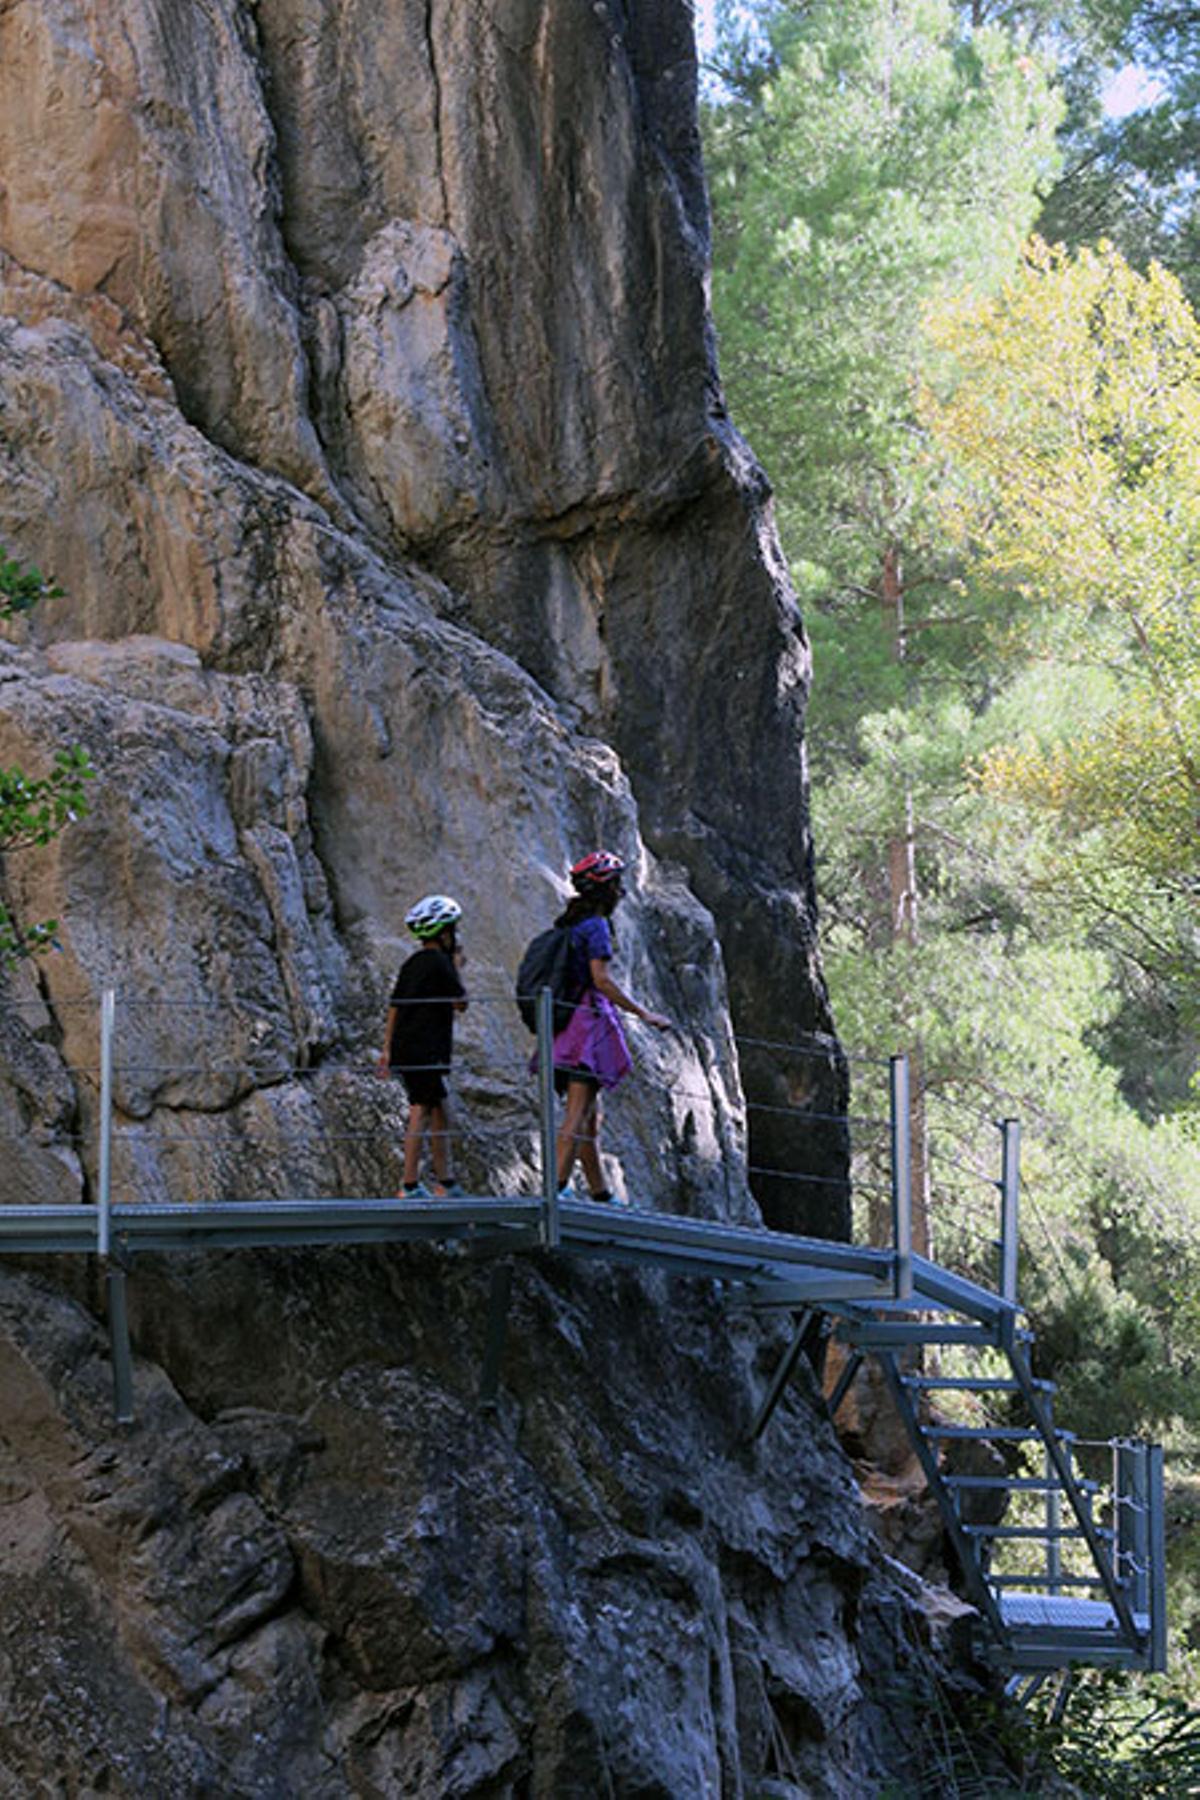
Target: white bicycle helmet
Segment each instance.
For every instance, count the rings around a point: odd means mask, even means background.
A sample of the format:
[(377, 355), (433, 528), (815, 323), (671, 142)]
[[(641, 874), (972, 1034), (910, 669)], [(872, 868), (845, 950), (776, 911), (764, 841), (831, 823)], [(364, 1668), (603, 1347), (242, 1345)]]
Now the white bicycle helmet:
[(435, 936), (448, 926), (453, 924), (462, 916), (462, 908), (454, 898), (439, 893), (423, 897), (406, 914), (405, 922), (409, 930), (419, 939), (427, 939)]

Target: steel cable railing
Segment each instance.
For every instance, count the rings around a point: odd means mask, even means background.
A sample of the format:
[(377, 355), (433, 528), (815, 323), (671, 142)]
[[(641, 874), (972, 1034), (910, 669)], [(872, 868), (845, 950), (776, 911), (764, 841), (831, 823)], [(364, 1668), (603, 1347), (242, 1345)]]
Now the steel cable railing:
[[(98, 1034), (81, 1033), (79, 1014), (95, 1008), (84, 996), (6, 998), (7, 1013), (25, 1017), (29, 1040), (42, 1043), (74, 1097), (35, 1134), (84, 1164), (84, 1196), (99, 1209), (98, 1240), (111, 1249), (111, 1206), (164, 1195), (177, 1202), (284, 1197), (297, 1191), (393, 1193), (407, 1112), (396, 1084), (381, 1084), (371, 1060), (332, 1041), (303, 1047), (290, 1013), (273, 1012), (256, 999), (108, 992), (104, 997)], [(889, 1142), (893, 1127), (882, 1115), (846, 1113), (800, 1081), (746, 1101), (738, 1089), (736, 1071), (715, 1064), (710, 1075), (673, 1085), (665, 1097), (681, 1132), (694, 1132), (697, 1117), (706, 1143), (733, 1154), (743, 1175), (836, 1194), (846, 1191), (850, 1173), (828, 1168), (828, 1151), (806, 1163), (805, 1133), (852, 1133), (858, 1144)], [(455, 1059), (456, 1082), (469, 1103), (458, 1108), (442, 1138), (449, 1152), (465, 1160), (473, 1189), (495, 1192), (497, 1163), (506, 1187), (536, 1188), (550, 1214), (550, 1145), (557, 1132), (552, 1095), (534, 1090), (541, 1064), (537, 1052), (504, 1048), (495, 1027), (477, 1054)], [(744, 1037), (742, 1045), (834, 1065), (845, 1060), (870, 1070), (891, 1066), (880, 1057), (843, 1058), (833, 1038), (811, 1033), (794, 1040)], [(746, 1157), (743, 1137), (752, 1117), (799, 1133), (798, 1161)], [(878, 1159), (879, 1179), (860, 1177), (859, 1190), (877, 1207), (895, 1197), (885, 1158)], [(512, 1046), (511, 995), (472, 994), (472, 1017), (492, 1007), (509, 1009), (503, 1037)], [(65, 1008), (71, 1021), (61, 1028), (54, 1021)], [(203, 1018), (202, 1029), (179, 1022)], [(619, 1124), (624, 1096), (613, 1107)], [(224, 1018), (219, 1038), (211, 1026)]]
[[(97, 1056), (68, 1062), (62, 1072), (90, 1095), (99, 1116), (96, 1186), (104, 1206), (115, 1179), (123, 1193), (152, 1192), (165, 1172), (169, 1192), (184, 1188), (197, 1198), (218, 1199), (232, 1174), (248, 1179), (254, 1156), (273, 1161), (272, 1195), (294, 1186), (288, 1173), (340, 1193), (367, 1179), (371, 1191), (396, 1191), (387, 1169), (404, 1134), (404, 1108), (399, 1095), (375, 1087), (378, 1072), (360, 1053), (344, 1061), (334, 1045), (316, 1054), (286, 1054), (291, 1026), (249, 1001), (139, 993), (121, 996), (122, 1042), (116, 1046), (116, 1009), (101, 1026)], [(849, 1193), (867, 1217), (856, 1217), (854, 1237), (893, 1243), (897, 1191), (897, 1137), (910, 1138), (892, 1091), (898, 1059), (842, 1052), (833, 1037), (811, 1032), (791, 1040), (737, 1034), (739, 1049), (771, 1052), (786, 1068), (779, 1086), (794, 1088), (799, 1098), (789, 1104), (786, 1091), (743, 1099), (737, 1111), (736, 1081), (718, 1073), (702, 1086), (688, 1081), (671, 1090), (670, 1103), (681, 1116), (689, 1107), (717, 1114), (721, 1084), (735, 1099), (722, 1128), (740, 1132), (739, 1119), (808, 1135), (828, 1128), (847, 1137), (846, 1172), (828, 1167), (828, 1146), (810, 1161), (750, 1156), (742, 1163), (746, 1176), (813, 1192)], [(547, 1098), (529, 1093), (538, 1058), (498, 1050), (494, 1031), (488, 1049), (486, 1117), (472, 1104), (451, 1120), (443, 1142), (482, 1171), (502, 1158), (507, 1180), (529, 1181), (548, 1146)], [(950, 1259), (965, 1274), (978, 1274), (997, 1242), (991, 1223), (967, 1205), (955, 1184), (943, 1180), (934, 1213)], [(822, 1104), (825, 1085), (785, 1074), (788, 1058), (853, 1069), (868, 1089), (888, 1071), (887, 1105), (845, 1109)], [(230, 1056), (229, 1031), (213, 1059), (155, 1049), (158, 1042), (177, 1043), (179, 1026), (160, 1031), (157, 1021), (198, 1015), (208, 1019), (230, 1014), (233, 1035), (244, 1048)], [(975, 1175), (976, 1168), (934, 1138), (932, 1160), (957, 1175)], [(472, 994), (472, 1013), (513, 1005), (511, 995)], [(58, 1130), (56, 1140), (85, 1152), (90, 1132)], [(151, 1122), (161, 1106), (177, 1114), (169, 1128)], [(47, 1003), (39, 996), (25, 1003), (35, 1014), (48, 1017)], [(473, 1070), (459, 1070), (460, 1085), (470, 1092)], [(178, 1115), (186, 1110), (197, 1123), (180, 1128)], [(69, 996), (62, 1004), (81, 1009), (89, 1002)], [(503, 1159), (506, 1138), (516, 1145), (515, 1154)], [(339, 1118), (328, 1116), (336, 1090)], [(548, 1205), (548, 1183), (538, 1182)], [(314, 1095), (310, 1106), (295, 1093)]]
[[(76, 1114), (47, 1135), (82, 1156), (96, 1143), (94, 1194), (104, 1211), (111, 1206), (114, 1181), (123, 1198), (159, 1192), (212, 1201), (259, 1181), (258, 1198), (283, 1196), (302, 1183), (322, 1193), (394, 1193), (407, 1112), (397, 1084), (381, 1082), (371, 1059), (335, 1043), (297, 1051), (295, 1028), (254, 1002), (140, 993), (120, 996), (108, 999), (94, 1056), (80, 1043), (76, 1017), (61, 1074), (77, 1086)], [(911, 1096), (900, 1106), (895, 1087), (907, 1072), (905, 1059), (843, 1052), (828, 1035), (808, 1032), (793, 1040), (738, 1034), (734, 1041), (746, 1052), (768, 1051), (776, 1060), (771, 1081), (747, 1097), (739, 1094), (736, 1073), (720, 1068), (671, 1086), (665, 1098), (682, 1133), (700, 1116), (714, 1146), (734, 1154), (746, 1178), (814, 1194), (849, 1195), (855, 1210), (853, 1238), (912, 1255), (906, 1223), (914, 1197), (898, 1190), (913, 1177)], [(535, 1188), (550, 1214), (550, 1144), (558, 1134), (552, 1093), (539, 1089), (539, 1055), (513, 1043), (512, 995), (471, 994), (471, 1019), (505, 1010), (503, 1032), (493, 1015), (455, 1059), (456, 1085), (468, 1102), (456, 1108), (441, 1139), (477, 1192)], [(994, 1193), (998, 1185), (963, 1122), (978, 1124), (955, 1102), (933, 1121), (924, 1158), (932, 1179), (923, 1203), (940, 1260), (969, 1279), (992, 1283), (1003, 1237), (995, 1200), (975, 1202), (967, 1190), (972, 1179)], [(195, 1033), (180, 1047), (180, 1018), (222, 1016), (231, 1019), (211, 1060), (197, 1054)], [(857, 1106), (830, 1106), (828, 1082), (802, 1073), (813, 1064), (852, 1070), (860, 1088)], [(742, 1135), (754, 1123), (786, 1134), (758, 1138), (759, 1155), (746, 1155)], [(40, 996), (23, 1003), (43, 1029), (54, 1013)], [(619, 1127), (626, 1100), (620, 1095), (612, 1109)], [(62, 1005), (86, 1008), (85, 1000), (70, 996)], [(886, 1070), (886, 1103), (879, 1091)]]

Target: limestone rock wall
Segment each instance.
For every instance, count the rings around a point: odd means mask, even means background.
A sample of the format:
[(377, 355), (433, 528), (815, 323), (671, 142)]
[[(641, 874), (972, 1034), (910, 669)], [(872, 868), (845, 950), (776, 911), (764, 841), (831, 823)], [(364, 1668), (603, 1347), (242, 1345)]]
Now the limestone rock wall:
[[(86, 746), (98, 773), (91, 812), (41, 854), (8, 858), (4, 892), (21, 919), (58, 917), (60, 949), (8, 979), (0, 1020), (1, 1202), (91, 1200), (96, 1178), (96, 1009), (105, 986), (119, 989), (115, 1181), (120, 1199), (393, 1193), (403, 1109), (372, 1070), (407, 904), (432, 888), (462, 900), (473, 1004), (460, 1027), (455, 1086), (459, 1167), (470, 1185), (505, 1192), (535, 1179), (534, 1101), (510, 984), (523, 942), (557, 910), (570, 857), (601, 841), (626, 855), (635, 879), (620, 916), (620, 975), (678, 1027), (662, 1038), (633, 1027), (638, 1071), (610, 1108), (609, 1178), (638, 1204), (843, 1233), (842, 1070), (816, 965), (803, 744), (808, 655), (757, 469), (723, 413), (705, 304), (707, 236), (690, 19), (684, 0), (204, 0), (0, 0), (0, 543), (64, 587), (0, 650), (0, 763), (39, 771), (64, 742)], [(730, 1324), (706, 1289), (523, 1264), (500, 1415), (482, 1424), (473, 1403), (484, 1276), (419, 1251), (147, 1262), (132, 1281), (140, 1424), (127, 1439), (108, 1424), (96, 1271), (83, 1264), (4, 1274), (0, 1314), (0, 1792), (737, 1795), (768, 1776), (834, 1795), (864, 1793), (911, 1728), (889, 1703), (917, 1629), (859, 1520), (845, 1469), (813, 1397), (797, 1399), (753, 1458), (734, 1447), (761, 1390), (769, 1340)], [(801, 1033), (809, 1050), (783, 1061), (769, 1044)]]
[[(705, 309), (706, 214), (696, 132), (694, 60), (687, 7), (518, 0), (485, 9), (363, 0), (334, 9), (297, 0), (139, 0), (126, 8), (53, 0), (0, 11), (0, 533), (58, 575), (69, 597), (36, 621), (38, 639), (157, 637), (195, 649), (207, 670), (281, 675), (299, 686), (315, 743), (312, 836), (343, 923), (391, 934), (413, 888), (454, 885), (512, 962), (575, 846), (615, 828), (602, 781), (585, 802), (596, 738), (612, 748), (629, 795), (623, 848), (676, 870), (715, 920), (739, 1035), (768, 1041), (814, 1031), (829, 1047), (787, 1070), (749, 1047), (741, 1062), (755, 1100), (836, 1115), (843, 1086), (815, 959), (802, 738), (807, 650), (768, 522), (761, 479), (726, 424), (715, 379)], [(439, 708), (440, 738), (424, 716), (442, 673), (453, 696), (462, 644), (444, 624), (470, 632), (476, 670), (521, 667), (528, 707), (553, 723), (543, 746), (554, 774), (526, 784), (543, 817), (498, 896), (492, 867), (510, 851), (512, 774), (497, 772), (458, 703)], [(755, 1167), (807, 1167), (816, 1184), (757, 1179), (757, 1199), (775, 1221), (838, 1234), (846, 1228), (843, 1134), (827, 1116), (797, 1132), (777, 1110), (751, 1116)], [(402, 844), (380, 867), (380, 824), (403, 819)], [(510, 714), (496, 739), (501, 763), (522, 737)], [(562, 786), (575, 780), (575, 810), (563, 814)]]

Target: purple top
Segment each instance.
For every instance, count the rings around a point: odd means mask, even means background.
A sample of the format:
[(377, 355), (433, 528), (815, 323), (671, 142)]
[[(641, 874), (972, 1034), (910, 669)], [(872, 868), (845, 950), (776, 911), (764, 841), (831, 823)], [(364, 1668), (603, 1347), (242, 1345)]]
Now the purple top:
[(601, 915), (592, 915), (571, 927), (571, 943), (572, 979), (577, 991), (581, 993), (592, 986), (590, 964), (594, 960), (611, 960), (613, 952), (612, 935), (608, 920)]

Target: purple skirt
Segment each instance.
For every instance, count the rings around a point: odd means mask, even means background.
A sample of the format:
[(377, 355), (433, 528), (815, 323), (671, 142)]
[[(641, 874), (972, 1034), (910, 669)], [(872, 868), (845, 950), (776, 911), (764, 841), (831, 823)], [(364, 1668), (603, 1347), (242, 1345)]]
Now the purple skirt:
[(578, 1003), (568, 1023), (554, 1039), (553, 1050), (554, 1068), (570, 1077), (575, 1073), (593, 1078), (604, 1088), (614, 1088), (632, 1068), (632, 1060), (615, 1008), (607, 998), (594, 990), (589, 990)]

